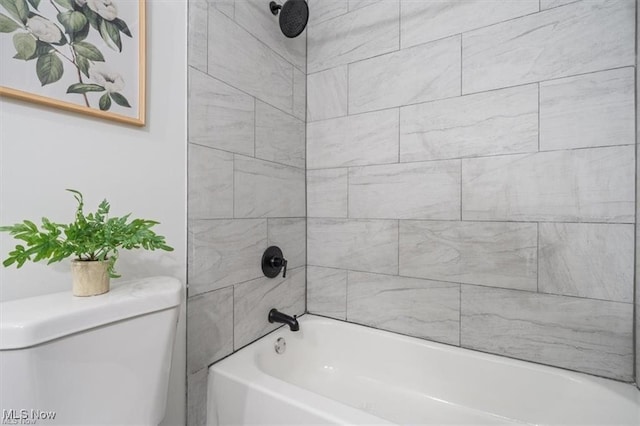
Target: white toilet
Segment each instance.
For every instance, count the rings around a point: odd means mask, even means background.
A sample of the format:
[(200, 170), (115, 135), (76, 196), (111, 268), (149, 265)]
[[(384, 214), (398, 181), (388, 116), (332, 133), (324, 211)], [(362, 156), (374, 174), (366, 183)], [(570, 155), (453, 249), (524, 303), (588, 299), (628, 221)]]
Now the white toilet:
[(156, 425), (164, 418), (172, 352), (182, 294), (182, 285), (177, 279), (158, 277), (113, 285), (109, 293), (87, 298), (73, 297), (71, 291), (0, 303), (0, 406), (3, 424), (76, 425)]

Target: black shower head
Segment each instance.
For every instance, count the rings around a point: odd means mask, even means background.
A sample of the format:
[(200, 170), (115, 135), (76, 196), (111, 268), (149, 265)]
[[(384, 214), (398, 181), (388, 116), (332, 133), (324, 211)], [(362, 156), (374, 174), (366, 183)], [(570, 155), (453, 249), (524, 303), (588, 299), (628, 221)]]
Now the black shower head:
[(279, 15), (279, 22), (281, 30), (286, 37), (291, 38), (295, 38), (303, 32), (307, 24), (309, 15), (308, 5), (305, 0), (286, 0), (283, 5), (279, 5), (274, 1), (270, 1), (270, 10), (275, 15)]

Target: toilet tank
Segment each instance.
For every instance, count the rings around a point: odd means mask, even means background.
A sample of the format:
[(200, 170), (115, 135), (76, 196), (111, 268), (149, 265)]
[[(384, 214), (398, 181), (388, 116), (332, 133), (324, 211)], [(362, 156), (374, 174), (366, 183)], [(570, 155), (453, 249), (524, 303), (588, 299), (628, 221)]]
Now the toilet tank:
[(156, 425), (164, 418), (172, 352), (182, 294), (182, 284), (174, 278), (158, 277), (114, 284), (108, 294), (91, 297), (73, 297), (70, 291), (0, 303), (0, 407), (3, 417), (2, 424), (81, 425)]

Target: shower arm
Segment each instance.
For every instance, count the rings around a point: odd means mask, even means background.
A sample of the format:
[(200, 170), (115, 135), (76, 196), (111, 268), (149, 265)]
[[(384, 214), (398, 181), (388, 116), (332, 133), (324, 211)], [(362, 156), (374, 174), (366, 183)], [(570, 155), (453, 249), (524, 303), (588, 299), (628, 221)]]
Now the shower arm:
[(271, 13), (275, 16), (277, 16), (278, 15), (280, 10), (282, 7), (283, 6), (278, 4), (274, 1), (271, 1), (269, 5), (270, 7)]

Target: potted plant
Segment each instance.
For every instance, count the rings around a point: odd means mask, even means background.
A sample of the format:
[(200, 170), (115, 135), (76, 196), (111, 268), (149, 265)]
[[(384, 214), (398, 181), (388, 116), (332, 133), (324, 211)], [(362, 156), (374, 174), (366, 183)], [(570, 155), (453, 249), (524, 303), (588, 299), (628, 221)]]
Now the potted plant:
[(120, 217), (109, 217), (110, 205), (106, 199), (100, 203), (96, 212), (85, 215), (83, 210), (84, 206), (83, 196), (78, 190), (66, 189), (73, 194), (78, 203), (74, 221), (68, 225), (55, 223), (43, 216), (41, 228), (29, 220), (10, 226), (0, 227), (0, 231), (8, 232), (23, 243), (15, 246), (3, 263), (5, 267), (15, 264), (19, 269), (28, 261), (39, 262), (47, 259), (49, 264), (74, 256), (71, 265), (73, 280), (73, 295), (78, 296), (91, 296), (109, 292), (109, 279), (119, 277), (115, 270), (115, 265), (120, 250), (142, 249), (171, 251), (174, 249), (167, 245), (164, 238), (150, 229), (160, 222), (144, 219), (129, 219), (130, 214)]

